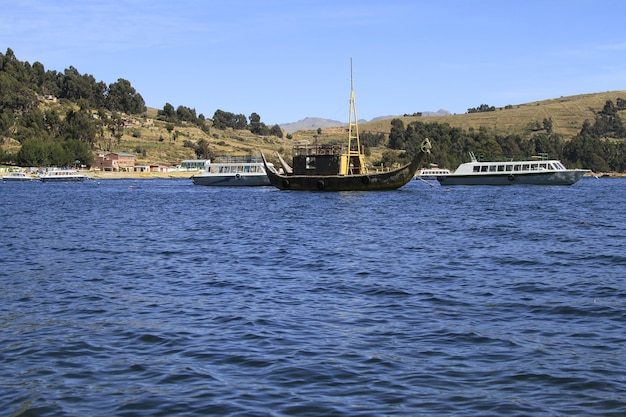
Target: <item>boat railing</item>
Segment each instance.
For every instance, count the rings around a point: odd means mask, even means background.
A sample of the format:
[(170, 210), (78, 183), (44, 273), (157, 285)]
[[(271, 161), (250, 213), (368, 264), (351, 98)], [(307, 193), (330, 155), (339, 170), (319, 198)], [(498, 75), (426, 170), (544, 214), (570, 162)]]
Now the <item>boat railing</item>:
[(214, 163), (262, 163), (262, 158), (250, 155), (240, 155), (236, 156), (228, 155), (220, 156), (216, 157)]
[(342, 145), (316, 145), (305, 144), (301, 145), (297, 145), (293, 147), (293, 155), (340, 155), (345, 152), (346, 147)]

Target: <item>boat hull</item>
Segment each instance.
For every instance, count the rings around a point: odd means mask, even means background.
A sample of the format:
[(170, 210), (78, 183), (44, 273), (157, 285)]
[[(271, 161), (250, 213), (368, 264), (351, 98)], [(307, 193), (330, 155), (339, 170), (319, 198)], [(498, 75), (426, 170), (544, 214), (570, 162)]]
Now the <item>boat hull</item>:
[(210, 186), (234, 186), (238, 187), (253, 186), (270, 186), (271, 184), (267, 175), (252, 175), (238, 174), (236, 175), (196, 175), (192, 177), (193, 182), (195, 185)]
[(280, 174), (270, 167), (269, 167), (264, 155), (262, 157), (270, 183), (277, 188), (284, 190), (329, 191), (356, 191), (389, 190), (400, 188), (406, 184), (412, 179), (425, 156), (425, 152), (420, 152), (416, 156), (410, 163), (398, 169), (386, 172), (357, 175), (288, 175)]
[(88, 177), (82, 176), (80, 177), (42, 177), (39, 179), (43, 182), (80, 182), (84, 181), (88, 179)]
[(42, 177), (39, 179), (43, 182), (81, 182), (86, 180), (90, 178), (85, 176), (81, 176), (71, 177), (67, 176), (69, 177)]
[(442, 186), (467, 185), (495, 185), (499, 186), (510, 185), (572, 185), (579, 181), (588, 170), (562, 170), (556, 171), (539, 172), (512, 174), (508, 173), (484, 174), (477, 174), (457, 175), (453, 174), (438, 176), (437, 179)]
[(29, 182), (37, 179), (32, 177), (26, 176), (14, 176), (8, 175), (10, 176), (4, 176), (3, 175), (2, 180), (6, 182)]

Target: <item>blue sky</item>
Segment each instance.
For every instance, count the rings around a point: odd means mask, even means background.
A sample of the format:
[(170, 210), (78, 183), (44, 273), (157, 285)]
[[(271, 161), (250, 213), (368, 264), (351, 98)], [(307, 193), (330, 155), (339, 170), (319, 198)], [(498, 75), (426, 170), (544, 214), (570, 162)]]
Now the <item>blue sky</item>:
[(47, 70), (62, 71), (70, 66), (109, 84), (120, 78), (128, 80), (150, 107), (163, 108), (165, 103), (190, 107), (210, 118), (218, 109), (248, 116), (255, 111), (267, 125), (293, 122), (310, 116), (349, 121), (350, 62), (352, 58), (358, 119), (442, 109), (461, 114), (484, 103), (496, 107), (578, 94), (626, 89), (626, 0), (427, 1), (415, 0), (227, 0), (169, 0), (0, 0), (0, 52), (10, 47), (20, 61), (41, 62)]

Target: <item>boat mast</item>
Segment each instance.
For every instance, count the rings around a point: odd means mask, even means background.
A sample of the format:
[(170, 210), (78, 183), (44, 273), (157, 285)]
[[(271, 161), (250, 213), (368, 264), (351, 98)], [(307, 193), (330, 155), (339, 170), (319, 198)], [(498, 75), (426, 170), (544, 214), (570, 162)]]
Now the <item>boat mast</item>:
[[(356, 168), (357, 173), (365, 173), (365, 166), (361, 152), (357, 118), (356, 106), (353, 82), (352, 57), (350, 60), (350, 68), (351, 76), (350, 80), (351, 84), (350, 107), (347, 156), (347, 163), (343, 174), (352, 174)], [(350, 168), (350, 163), (355, 161), (358, 161), (358, 167), (354, 166)]]

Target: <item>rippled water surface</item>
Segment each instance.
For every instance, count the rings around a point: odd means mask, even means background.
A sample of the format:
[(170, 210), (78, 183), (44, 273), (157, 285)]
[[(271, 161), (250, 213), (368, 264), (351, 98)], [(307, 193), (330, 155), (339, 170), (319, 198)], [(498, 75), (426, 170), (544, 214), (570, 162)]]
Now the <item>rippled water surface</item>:
[(626, 179), (584, 179), (572, 187), (455, 187), (446, 189), (414, 181), (396, 192), (324, 193), (279, 191), (269, 186), (249, 189), (198, 187), (189, 180), (114, 180), (76, 184), (0, 184), (2, 236), (0, 264), (0, 411), (6, 416), (194, 416), (198, 415), (311, 416), (445, 415), (626, 416), (626, 222), (624, 218)]

